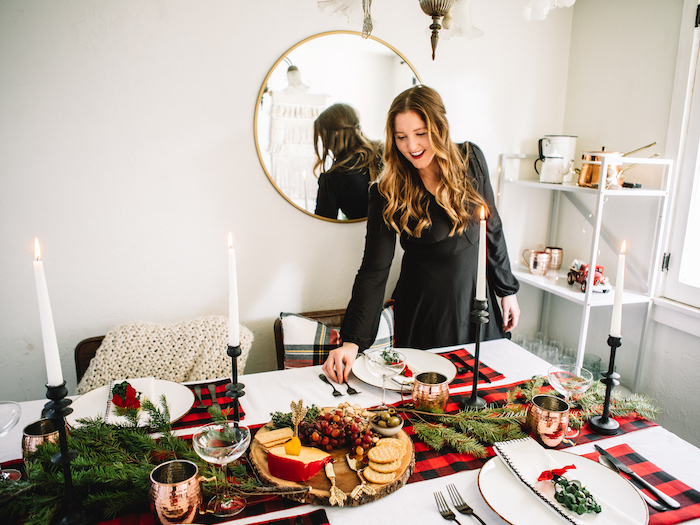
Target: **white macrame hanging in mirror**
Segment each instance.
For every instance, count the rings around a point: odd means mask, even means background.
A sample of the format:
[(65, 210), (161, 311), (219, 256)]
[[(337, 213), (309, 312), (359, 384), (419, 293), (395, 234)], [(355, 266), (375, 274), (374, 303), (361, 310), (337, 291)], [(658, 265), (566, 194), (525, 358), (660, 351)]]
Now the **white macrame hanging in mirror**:
[[(471, 13), (472, 0), (417, 0), (423, 12), (431, 18), (432, 22), (429, 26), (433, 61), (435, 57), (438, 39), (446, 40), (452, 37), (464, 37), (470, 40), (481, 37), (484, 33), (473, 24)], [(322, 13), (332, 16), (346, 18), (349, 23), (362, 28), (362, 36), (366, 38), (370, 35), (375, 24), (371, 14), (372, 0), (317, 0), (318, 7)], [(539, 21), (544, 20), (549, 12), (556, 8), (572, 7), (576, 0), (531, 0), (523, 9), (523, 18), (528, 21)]]

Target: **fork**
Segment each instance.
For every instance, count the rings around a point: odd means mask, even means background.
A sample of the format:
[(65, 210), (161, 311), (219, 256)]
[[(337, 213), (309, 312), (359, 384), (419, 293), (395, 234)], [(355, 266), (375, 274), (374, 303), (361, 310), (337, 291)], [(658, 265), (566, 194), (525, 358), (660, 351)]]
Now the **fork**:
[(202, 397), (202, 392), (201, 385), (195, 385), (194, 388), (195, 393), (198, 399), (201, 406), (205, 406), (204, 401)]
[(455, 514), (452, 512), (446, 502), (444, 497), (440, 491), (434, 493), (435, 500), (439, 511), (442, 517), (446, 520), (453, 521), (459, 525), (461, 525), (456, 518)]
[(216, 385), (212, 383), (211, 383), (207, 385), (208, 390), (212, 399), (212, 406), (217, 405), (221, 406), (220, 405), (217, 399), (216, 390)]
[(471, 507), (463, 500), (461, 496), (458, 492), (454, 484), (448, 484), (447, 489), (450, 496), (453, 504), (457, 510), (461, 513), (466, 515), (470, 515), (477, 519), (482, 525), (486, 525), (480, 517), (476, 515)]
[(343, 395), (342, 393), (338, 391), (330, 381), (324, 374), (320, 374), (319, 377), (320, 379), (329, 385), (333, 388), (333, 396), (338, 397)]
[(362, 392), (359, 392), (352, 387), (345, 380), (345, 384), (347, 387), (347, 393), (350, 395), (355, 395), (360, 393)]

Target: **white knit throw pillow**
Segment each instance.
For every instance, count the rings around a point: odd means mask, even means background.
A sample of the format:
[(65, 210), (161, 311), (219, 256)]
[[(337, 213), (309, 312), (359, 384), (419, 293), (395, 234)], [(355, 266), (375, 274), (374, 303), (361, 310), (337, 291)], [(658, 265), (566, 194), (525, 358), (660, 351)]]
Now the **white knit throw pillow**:
[[(181, 323), (165, 325), (145, 323), (131, 323), (117, 327), (108, 333), (90, 363), (76, 390), (76, 394), (82, 394), (109, 383), (110, 379), (151, 377), (179, 382), (220, 378), (231, 375), (231, 360), (226, 354), (228, 338), (228, 319), (223, 316), (213, 316)], [(238, 370), (242, 373), (252, 344), (253, 336), (249, 329), (240, 326), (240, 335), (242, 355), (238, 359)]]

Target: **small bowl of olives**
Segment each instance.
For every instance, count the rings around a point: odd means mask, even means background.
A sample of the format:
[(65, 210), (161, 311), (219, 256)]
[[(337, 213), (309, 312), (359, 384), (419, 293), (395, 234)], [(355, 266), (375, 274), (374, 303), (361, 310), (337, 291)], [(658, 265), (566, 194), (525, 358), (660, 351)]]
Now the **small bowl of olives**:
[(370, 422), (374, 431), (384, 436), (392, 436), (398, 433), (403, 426), (404, 420), (396, 411), (392, 406), (386, 410), (375, 413), (375, 415), (370, 418)]

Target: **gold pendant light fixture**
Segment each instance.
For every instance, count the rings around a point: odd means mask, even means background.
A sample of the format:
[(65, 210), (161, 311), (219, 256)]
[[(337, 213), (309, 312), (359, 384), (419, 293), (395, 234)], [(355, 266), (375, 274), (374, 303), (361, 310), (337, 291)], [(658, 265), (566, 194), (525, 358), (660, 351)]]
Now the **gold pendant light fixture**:
[(451, 10), (454, 4), (454, 0), (419, 0), (420, 6), (424, 13), (431, 17), (432, 17), (433, 23), (429, 26), (432, 31), (431, 37), (432, 59), (435, 60), (435, 54), (439, 38), (438, 33), (441, 28), (440, 22)]

